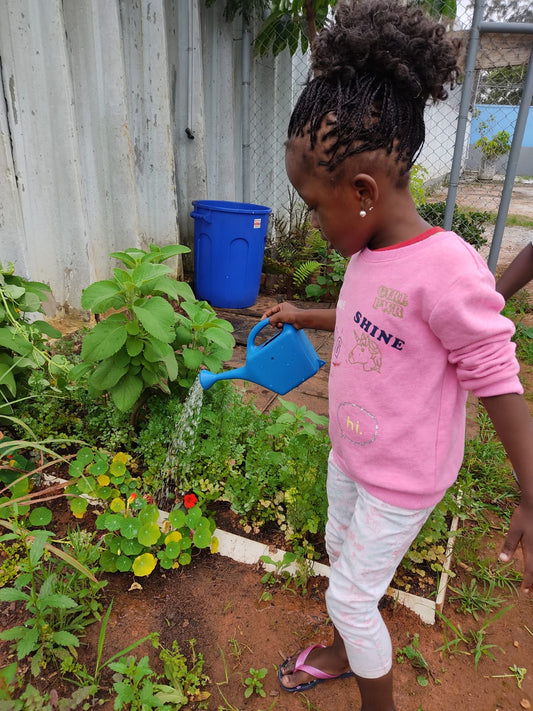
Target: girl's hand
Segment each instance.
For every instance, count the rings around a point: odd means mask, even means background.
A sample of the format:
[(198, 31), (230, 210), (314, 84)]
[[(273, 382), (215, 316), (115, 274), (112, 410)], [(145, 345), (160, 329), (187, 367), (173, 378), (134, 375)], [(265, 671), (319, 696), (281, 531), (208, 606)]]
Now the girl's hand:
[(524, 561), (524, 572), (522, 585), (522, 589), (527, 593), (533, 596), (533, 511), (522, 503), (517, 506), (512, 516), (508, 533), (499, 556), (500, 561), (505, 563), (511, 560), (519, 544), (521, 543)]
[(284, 323), (289, 323), (298, 329), (304, 327), (300, 322), (300, 320), (303, 310), (298, 308), (287, 302), (282, 302), (284, 303), (274, 305), (263, 314), (262, 319), (269, 318), (270, 324), (275, 327), (282, 328)]

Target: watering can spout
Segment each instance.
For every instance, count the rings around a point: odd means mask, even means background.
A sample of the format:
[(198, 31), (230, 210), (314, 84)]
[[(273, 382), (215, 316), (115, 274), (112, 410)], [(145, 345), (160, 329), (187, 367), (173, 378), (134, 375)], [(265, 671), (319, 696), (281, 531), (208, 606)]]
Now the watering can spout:
[(233, 379), (237, 378), (248, 379), (246, 376), (246, 368), (244, 367), (239, 368), (227, 371), (217, 374), (211, 372), (207, 370), (201, 370), (199, 374), (199, 380), (201, 385), (204, 390), (208, 390), (216, 382), (220, 380)]
[(284, 324), (283, 329), (267, 341), (259, 345), (255, 343), (256, 336), (263, 328), (269, 325), (269, 319), (264, 319), (253, 328), (248, 336), (246, 362), (245, 366), (218, 374), (203, 369), (199, 375), (200, 385), (206, 390), (219, 380), (236, 378), (250, 381), (267, 388), (280, 395), (285, 394), (315, 374), (325, 363), (318, 356), (303, 330), (296, 330), (291, 324)]

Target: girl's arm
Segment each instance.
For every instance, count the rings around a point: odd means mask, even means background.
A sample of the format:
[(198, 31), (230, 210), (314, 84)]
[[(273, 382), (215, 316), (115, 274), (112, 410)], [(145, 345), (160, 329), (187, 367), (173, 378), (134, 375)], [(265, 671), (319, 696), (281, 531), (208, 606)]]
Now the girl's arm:
[(533, 422), (524, 399), (520, 394), (510, 394), (480, 398), (510, 459), (518, 478), (521, 490), (521, 501), (511, 518), (510, 527), (500, 554), (500, 560), (506, 562), (511, 559), (519, 544), (521, 544), (524, 560), (524, 574), (522, 588), (533, 596)]
[(518, 254), (509, 266), (504, 272), (497, 282), (496, 287), (497, 291), (507, 300), (533, 278), (533, 243), (530, 243)]
[(333, 331), (335, 327), (336, 315), (336, 309), (300, 309), (287, 302), (283, 302), (270, 308), (263, 314), (262, 319), (269, 318), (271, 325), (276, 327), (281, 328), (284, 323), (292, 324), (296, 329), (306, 328), (317, 329), (329, 331)]

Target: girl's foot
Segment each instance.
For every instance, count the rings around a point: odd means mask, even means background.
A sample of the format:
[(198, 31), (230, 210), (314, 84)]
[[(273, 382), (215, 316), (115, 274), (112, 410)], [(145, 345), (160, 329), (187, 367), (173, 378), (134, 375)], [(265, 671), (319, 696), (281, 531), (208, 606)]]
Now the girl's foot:
[(306, 691), (323, 682), (329, 680), (354, 676), (350, 670), (346, 659), (339, 659), (338, 650), (333, 647), (326, 647), (322, 645), (312, 645), (312, 646), (289, 658), (280, 666), (278, 677), (281, 688), (288, 692)]

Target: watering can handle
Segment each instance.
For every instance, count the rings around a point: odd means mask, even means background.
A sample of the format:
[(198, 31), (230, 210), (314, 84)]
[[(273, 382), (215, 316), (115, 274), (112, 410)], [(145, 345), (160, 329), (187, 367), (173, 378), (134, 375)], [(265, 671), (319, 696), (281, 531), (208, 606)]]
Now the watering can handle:
[[(269, 319), (267, 318), (256, 324), (250, 332), (247, 341), (247, 351), (250, 353), (257, 349), (262, 346), (256, 346), (255, 340), (260, 331), (264, 328), (269, 325)], [(285, 323), (283, 326), (283, 330), (295, 328), (290, 324)]]

